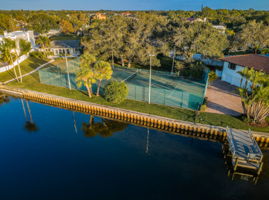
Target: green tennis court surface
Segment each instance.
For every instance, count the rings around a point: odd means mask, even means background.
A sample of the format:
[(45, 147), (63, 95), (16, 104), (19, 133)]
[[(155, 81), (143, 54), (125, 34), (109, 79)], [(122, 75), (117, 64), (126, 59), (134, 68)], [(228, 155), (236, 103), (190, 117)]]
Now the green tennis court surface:
[[(203, 80), (197, 81), (188, 80), (177, 76), (168, 72), (154, 71), (153, 69), (152, 73), (151, 94), (151, 103), (160, 104), (170, 106), (186, 108), (197, 110), (203, 102), (205, 90), (207, 83), (207, 75), (205, 72)], [(127, 85), (129, 90), (128, 99), (149, 102), (149, 70), (139, 69), (132, 69), (121, 67), (114, 67), (112, 80), (124, 81)], [(46, 84), (64, 87), (68, 87), (68, 80), (66, 63), (63, 61), (47, 68), (45, 68), (39, 71), (40, 82)], [(75, 80), (75, 74), (79, 69), (79, 59), (68, 60), (68, 69), (70, 76), (71, 87), (74, 89), (86, 89), (84, 88), (77, 88)], [(103, 93), (103, 88), (109, 81), (103, 81), (100, 92)], [(96, 91), (97, 87), (95, 84), (92, 91)]]

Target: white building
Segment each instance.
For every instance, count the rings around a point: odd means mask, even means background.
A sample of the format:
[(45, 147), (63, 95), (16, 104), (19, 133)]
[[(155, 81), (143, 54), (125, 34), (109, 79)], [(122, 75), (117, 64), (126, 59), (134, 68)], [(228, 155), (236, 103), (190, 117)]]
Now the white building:
[(212, 25), (212, 27), (218, 30), (222, 33), (225, 33), (226, 29), (226, 27), (222, 25)]
[[(0, 43), (3, 42), (4, 38), (7, 38), (15, 41), (16, 43), (16, 49), (12, 50), (18, 52), (19, 52), (19, 40), (22, 39), (23, 39), (31, 43), (32, 50), (34, 47), (35, 49), (35, 40), (33, 31), (14, 31), (14, 32), (7, 33), (9, 32), (4, 32), (4, 35), (0, 35)], [(12, 64), (8, 65), (7, 63), (0, 63), (0, 73), (3, 72), (7, 71), (11, 69), (28, 58), (28, 55), (22, 55), (16, 60)]]
[[(244, 85), (246, 80), (241, 76), (238, 72), (242, 71), (245, 67), (252, 68), (258, 71), (261, 71), (269, 74), (269, 57), (261, 55), (253, 54), (246, 54), (248, 55), (229, 56), (222, 59), (224, 61), (223, 70), (221, 74), (221, 80), (222, 80), (231, 84), (235, 86), (240, 87)], [(247, 86), (250, 87), (251, 83)]]
[(58, 57), (58, 56), (62, 56), (66, 55), (74, 57), (79, 56), (81, 53), (81, 48), (80, 41), (78, 40), (54, 40), (56, 41), (52, 41), (49, 48), (41, 49), (39, 49), (39, 51), (43, 51), (52, 52), (52, 55)]
[(0, 35), (0, 42), (2, 42), (4, 38), (8, 38), (13, 40), (18, 41), (21, 39), (23, 39), (31, 43), (32, 48), (35, 48), (35, 40), (33, 31), (16, 31), (12, 32), (9, 32), (11, 33), (5, 32), (4, 31), (4, 35)]

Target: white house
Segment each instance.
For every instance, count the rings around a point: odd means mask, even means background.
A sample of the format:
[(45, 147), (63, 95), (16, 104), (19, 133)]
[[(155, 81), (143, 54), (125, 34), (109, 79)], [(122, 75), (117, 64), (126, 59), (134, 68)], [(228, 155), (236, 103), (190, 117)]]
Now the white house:
[(62, 56), (66, 55), (75, 57), (80, 55), (81, 53), (81, 48), (82, 48), (79, 40), (55, 40), (50, 43), (50, 47), (48, 48), (43, 49), (39, 49), (39, 51), (44, 51), (51, 52), (53, 56)]
[(212, 25), (212, 27), (218, 30), (222, 33), (224, 34), (226, 30), (226, 27), (222, 25)]
[[(261, 55), (253, 54), (246, 54), (248, 55), (229, 56), (222, 59), (220, 60), (224, 61), (223, 70), (221, 74), (221, 80), (222, 80), (238, 87), (242, 87), (245, 83), (245, 78), (242, 77), (238, 72), (242, 71), (245, 67), (252, 68), (258, 71), (261, 71), (269, 74), (269, 57)], [(248, 86), (252, 85), (250, 83)]]
[(15, 31), (13, 32), (9, 32), (11, 33), (5, 32), (4, 31), (4, 35), (0, 35), (0, 42), (2, 42), (4, 38), (7, 38), (18, 41), (21, 39), (23, 39), (31, 43), (32, 48), (36, 47), (35, 46), (35, 42), (34, 33), (33, 31)]
[[(16, 43), (16, 49), (14, 49), (14, 51), (19, 52), (18, 44), (20, 39), (23, 39), (31, 43), (31, 47), (32, 49), (35, 48), (35, 40), (33, 31), (14, 31), (14, 32), (7, 33), (9, 32), (4, 32), (4, 35), (0, 35), (0, 43), (3, 42), (4, 38), (7, 38), (15, 41)], [(11, 69), (28, 58), (28, 55), (23, 55), (21, 56), (11, 64), (9, 65), (6, 63), (0, 63), (0, 73)]]

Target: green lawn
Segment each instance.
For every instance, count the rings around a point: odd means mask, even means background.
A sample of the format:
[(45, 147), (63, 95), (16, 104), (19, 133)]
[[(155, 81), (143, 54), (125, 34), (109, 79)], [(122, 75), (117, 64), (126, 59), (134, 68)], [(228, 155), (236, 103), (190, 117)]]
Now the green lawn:
[[(31, 71), (32, 71), (39, 66), (47, 62), (48, 61), (41, 60), (33, 57), (29, 57), (29, 58), (25, 60), (25, 61), (20, 64), (21, 68), (22, 75), (23, 74), (27, 73)], [(15, 78), (14, 71), (14, 69), (11, 69), (5, 72), (1, 72), (0, 75), (0, 82), (4, 82), (9, 80)], [(18, 69), (17, 65), (16, 68), (17, 74), (19, 77)]]
[(37, 71), (31, 75), (24, 78), (23, 83), (12, 82), (8, 85), (12, 86), (29, 89), (41, 92), (43, 92), (70, 98), (92, 102), (100, 104), (132, 110), (140, 112), (152, 114), (171, 118), (181, 120), (193, 122), (206, 124), (226, 127), (227, 126), (240, 129), (246, 129), (251, 128), (251, 130), (259, 131), (264, 132), (269, 132), (269, 127), (262, 128), (260, 127), (251, 127), (240, 119), (231, 116), (218, 114), (206, 113), (200, 113), (199, 116), (196, 116), (196, 112), (191, 110), (177, 108), (164, 106), (162, 105), (148, 104), (144, 102), (140, 102), (131, 100), (126, 100), (123, 104), (117, 105), (106, 102), (104, 98), (100, 97), (94, 97), (90, 99), (88, 97), (85, 93), (75, 90), (69, 90), (65, 88), (47, 85), (39, 83), (39, 76)]

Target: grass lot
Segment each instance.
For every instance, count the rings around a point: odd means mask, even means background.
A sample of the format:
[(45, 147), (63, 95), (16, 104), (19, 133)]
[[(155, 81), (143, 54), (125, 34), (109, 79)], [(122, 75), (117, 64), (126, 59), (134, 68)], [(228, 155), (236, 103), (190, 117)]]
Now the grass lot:
[(180, 120), (189, 121), (193, 122), (206, 124), (226, 127), (227, 126), (240, 129), (246, 129), (251, 128), (251, 130), (259, 131), (264, 132), (269, 132), (269, 127), (262, 128), (260, 127), (251, 127), (240, 119), (231, 116), (225, 115), (216, 114), (208, 113), (200, 113), (197, 117), (195, 112), (191, 110), (169, 107), (161, 105), (150, 104), (150, 105), (144, 102), (140, 102), (131, 100), (127, 100), (123, 103), (119, 105), (112, 104), (107, 102), (101, 97), (94, 97), (90, 100), (87, 95), (79, 91), (73, 90), (69, 91), (68, 89), (54, 86), (47, 85), (39, 83), (39, 76), (37, 71), (31, 75), (24, 78), (23, 83), (12, 82), (8, 85), (12, 86), (29, 89), (41, 92), (48, 93), (65, 97), (92, 102), (100, 104), (132, 110), (140, 112), (152, 114), (171, 118)]
[[(34, 70), (35, 69), (39, 66), (47, 62), (48, 61), (41, 60), (33, 57), (29, 57), (29, 58), (25, 60), (25, 61), (20, 64), (21, 68), (22, 75)], [(9, 80), (15, 78), (14, 71), (14, 69), (11, 69), (5, 72), (1, 72), (0, 75), (0, 82), (4, 82)], [(16, 65), (17, 75), (19, 76), (18, 68)]]

